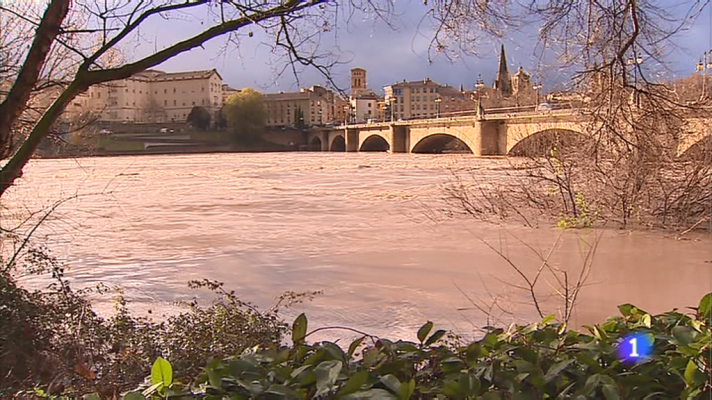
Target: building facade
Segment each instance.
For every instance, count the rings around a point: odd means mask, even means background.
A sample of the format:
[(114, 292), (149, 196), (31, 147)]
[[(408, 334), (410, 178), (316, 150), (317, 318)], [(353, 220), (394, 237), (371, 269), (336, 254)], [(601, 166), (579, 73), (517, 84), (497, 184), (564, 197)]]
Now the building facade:
[[(405, 81), (384, 87), (385, 93), (386, 113), (391, 115), (394, 120), (420, 118), (434, 118), (438, 116), (455, 115), (459, 112), (474, 110), (476, 104), (468, 93), (463, 90), (459, 90), (451, 86), (438, 84), (427, 78), (421, 81)], [(391, 119), (387, 114), (386, 119)]]
[(266, 125), (274, 127), (298, 126), (302, 127), (334, 124), (336, 121), (335, 98), (333, 92), (320, 86), (313, 86), (309, 88), (302, 88), (300, 92), (290, 92), (270, 93), (264, 94), (263, 98), (267, 115)]
[(129, 78), (90, 87), (83, 95), (87, 101), (87, 109), (100, 115), (98, 120), (112, 122), (150, 123), (173, 122), (185, 122), (193, 106), (201, 106), (208, 110), (215, 121), (223, 104), (222, 79), (216, 69), (211, 70), (171, 73), (155, 70), (148, 70), (137, 74)]
[(222, 104), (226, 104), (228, 99), (232, 96), (236, 94), (240, 93), (241, 90), (237, 89), (235, 89), (226, 84), (222, 84), (221, 90), (222, 96)]

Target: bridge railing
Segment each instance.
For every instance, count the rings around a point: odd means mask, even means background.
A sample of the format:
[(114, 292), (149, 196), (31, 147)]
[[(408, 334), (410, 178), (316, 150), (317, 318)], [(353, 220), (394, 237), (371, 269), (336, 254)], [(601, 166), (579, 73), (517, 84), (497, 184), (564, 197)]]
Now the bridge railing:
[[(536, 116), (540, 115), (543, 116), (554, 114), (559, 114), (563, 111), (571, 112), (577, 109), (572, 103), (547, 103), (547, 106), (537, 105), (490, 108), (482, 110), (481, 114), (486, 120), (488, 116), (493, 117), (502, 118), (503, 114), (507, 118), (515, 117)], [(436, 117), (429, 116), (419, 117), (413, 117), (405, 119), (399, 119), (396, 121), (381, 121), (365, 122), (346, 125), (339, 125), (338, 128), (368, 126), (389, 125), (394, 122), (418, 122), (433, 121), (453, 119), (468, 117), (479, 117), (477, 110), (466, 110), (461, 111), (441, 113)]]

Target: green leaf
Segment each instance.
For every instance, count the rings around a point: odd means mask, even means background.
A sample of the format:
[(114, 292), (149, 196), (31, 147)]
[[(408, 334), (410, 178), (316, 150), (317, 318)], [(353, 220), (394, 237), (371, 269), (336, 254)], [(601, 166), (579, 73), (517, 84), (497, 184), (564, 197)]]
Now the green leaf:
[(651, 314), (645, 314), (642, 318), (641, 322), (643, 326), (648, 327), (646, 328), (651, 328), (651, 325), (652, 319), (650, 315)]
[(472, 396), (476, 395), (479, 391), (481, 386), (480, 381), (476, 376), (467, 374), (461, 374), (459, 381), (459, 394), (466, 396)]
[(391, 374), (389, 374), (380, 378), (380, 381), (392, 392), (396, 394), (398, 394), (401, 386), (401, 382), (398, 379), (398, 378)]
[(569, 359), (557, 363), (551, 366), (544, 377), (545, 382), (549, 382), (559, 375), (565, 368), (576, 360)]
[(415, 380), (412, 378), (409, 382), (401, 384), (398, 394), (400, 396), (398, 396), (400, 400), (409, 400), (413, 394), (415, 390)]
[(632, 310), (636, 307), (631, 304), (622, 304), (624, 305), (619, 305), (618, 308), (622, 315), (626, 317), (630, 316), (632, 311)]
[(446, 331), (444, 330), (438, 330), (432, 334), (427, 340), (425, 343), (426, 346), (429, 346), (435, 343), (439, 340), (445, 335)]
[(303, 342), (306, 335), (307, 327), (308, 323), (307, 318), (303, 312), (295, 320), (292, 327), (292, 340), (294, 344), (298, 344)]
[(348, 357), (352, 357), (355, 352), (364, 340), (365, 336), (358, 339), (357, 339), (350, 344), (348, 351)]
[(708, 326), (712, 324), (712, 293), (708, 293), (701, 299), (698, 306), (697, 315), (698, 319), (705, 322)]
[(166, 360), (159, 356), (154, 363), (151, 370), (151, 380), (154, 385), (157, 384), (162, 383), (164, 387), (170, 387), (173, 381), (173, 377), (172, 368), (171, 364)]
[(397, 400), (398, 398), (389, 392), (383, 389), (370, 389), (370, 390), (353, 393), (342, 398), (345, 400), (367, 399), (378, 400)]
[(94, 393), (90, 393), (92, 394), (87, 394), (82, 397), (83, 400), (101, 400), (101, 398), (98, 394)]
[(585, 385), (583, 392), (583, 394), (587, 396), (593, 392), (599, 384), (600, 383), (601, 375), (599, 374), (594, 374), (587, 379)]
[(364, 370), (356, 373), (351, 376), (348, 380), (341, 388), (338, 393), (338, 397), (350, 394), (356, 392), (361, 389), (363, 385), (364, 385), (368, 382), (369, 374), (368, 370)]
[(123, 400), (145, 400), (146, 398), (139, 392), (135, 391), (133, 392), (129, 392), (124, 395), (122, 399)]
[(602, 386), (602, 390), (603, 394), (606, 399), (607, 400), (619, 400), (620, 398), (617, 386), (608, 384), (606, 384)]
[(684, 346), (688, 346), (693, 340), (693, 330), (686, 326), (674, 326), (671, 333), (673, 337), (680, 345)]
[(314, 370), (316, 377), (316, 381), (317, 391), (314, 397), (317, 397), (330, 391), (333, 387), (343, 366), (342, 362), (338, 360), (322, 361)]
[(268, 394), (272, 394), (276, 395), (281, 396), (284, 398), (290, 397), (289, 396), (291, 392), (286, 386), (278, 384), (273, 384), (269, 386), (269, 388), (263, 393)]
[(705, 382), (705, 376), (699, 370), (694, 360), (690, 359), (685, 369), (684, 376), (685, 382), (691, 387), (695, 387)]
[(424, 342), (432, 328), (433, 328), (433, 323), (430, 321), (428, 321), (418, 330), (417, 335), (418, 340), (422, 343)]
[(550, 314), (543, 318), (541, 322), (542, 325), (547, 325), (555, 320), (555, 316), (554, 314)]
[(461, 397), (462, 393), (460, 393), (460, 386), (458, 381), (454, 380), (448, 380), (443, 383), (442, 393), (446, 395), (448, 398), (452, 398)]

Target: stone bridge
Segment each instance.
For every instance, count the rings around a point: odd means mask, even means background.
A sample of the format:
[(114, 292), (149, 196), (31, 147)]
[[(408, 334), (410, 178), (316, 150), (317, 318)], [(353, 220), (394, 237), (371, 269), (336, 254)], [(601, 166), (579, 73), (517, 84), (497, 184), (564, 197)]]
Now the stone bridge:
[[(493, 110), (482, 116), (477, 115), (342, 126), (311, 131), (308, 137), (310, 148), (314, 150), (329, 151), (388, 151), (396, 153), (438, 153), (448, 149), (447, 145), (455, 141), (459, 144), (458, 148), (468, 151), (477, 156), (500, 156), (517, 154), (519, 148), (533, 141), (552, 134), (573, 136), (582, 135), (591, 126), (588, 118), (574, 110), (565, 110), (521, 112), (513, 113), (498, 113)], [(681, 138), (677, 151), (679, 156), (696, 148), (709, 146), (712, 141), (712, 135), (709, 119), (688, 119), (691, 130), (696, 133)]]

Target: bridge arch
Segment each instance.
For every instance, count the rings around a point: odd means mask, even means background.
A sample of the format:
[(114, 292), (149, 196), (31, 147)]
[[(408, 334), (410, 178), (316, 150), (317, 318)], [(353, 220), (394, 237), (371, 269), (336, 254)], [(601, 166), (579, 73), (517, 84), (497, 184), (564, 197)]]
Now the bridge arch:
[(462, 153), (473, 154), (474, 152), (466, 142), (454, 135), (446, 133), (434, 133), (421, 138), (413, 147), (411, 151), (413, 153), (422, 153), (439, 154), (452, 152), (453, 153)]
[(507, 155), (512, 156), (537, 157), (541, 157), (549, 155), (554, 148), (560, 150), (577, 149), (589, 142), (590, 138), (578, 131), (571, 129), (551, 128), (538, 131), (521, 139), (510, 148)]
[(309, 142), (308, 149), (310, 151), (321, 151), (322, 142), (320, 137), (318, 136), (313, 136)]
[(384, 152), (390, 150), (390, 145), (387, 140), (380, 135), (376, 134), (372, 134), (364, 139), (364, 140), (360, 147), (359, 151), (366, 152)]
[(343, 135), (335, 135), (332, 139), (331, 137), (331, 142), (329, 146), (329, 151), (336, 152), (342, 152), (346, 151), (346, 146), (345, 139)]

